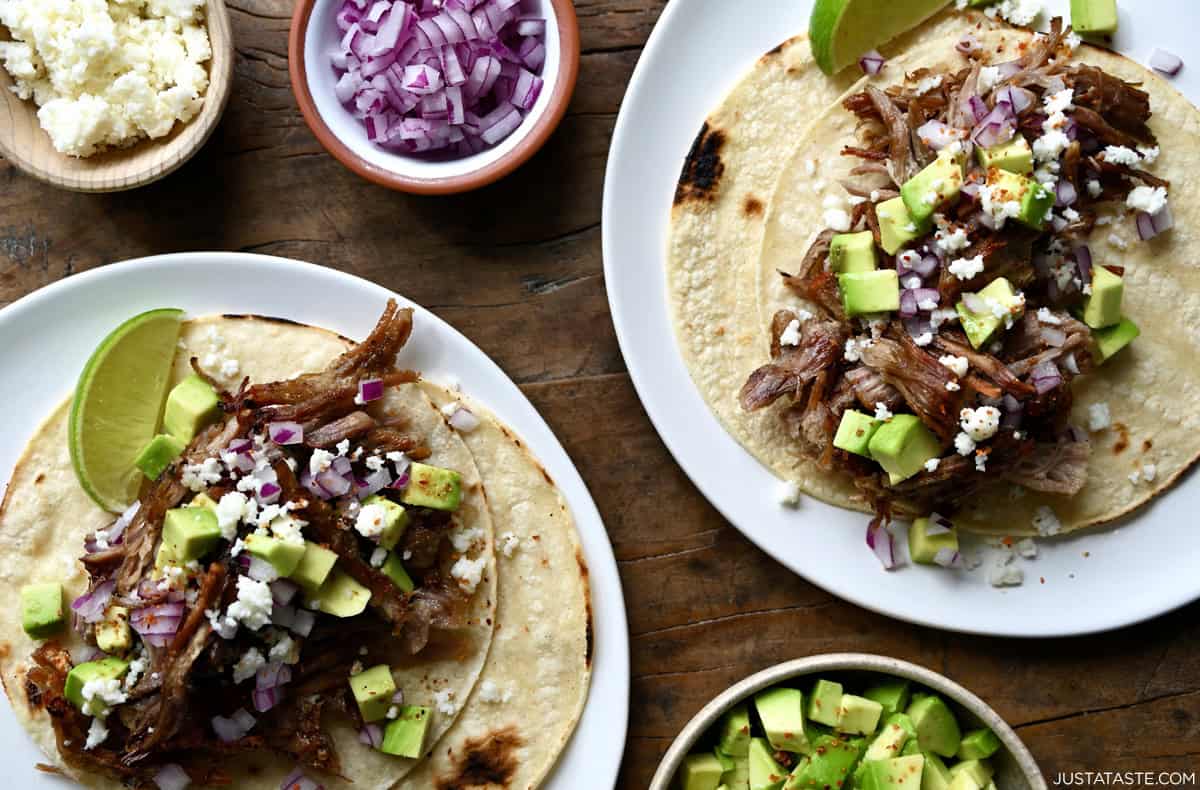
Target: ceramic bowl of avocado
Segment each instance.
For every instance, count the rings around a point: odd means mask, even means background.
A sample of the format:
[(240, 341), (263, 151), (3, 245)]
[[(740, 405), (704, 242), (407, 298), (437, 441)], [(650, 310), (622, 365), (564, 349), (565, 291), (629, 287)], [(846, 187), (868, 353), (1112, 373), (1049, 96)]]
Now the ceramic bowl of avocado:
[(1046, 790), (1047, 784), (1028, 749), (1001, 717), (977, 696), (947, 678), (922, 666), (887, 657), (865, 654), (829, 654), (781, 663), (748, 677), (720, 694), (690, 721), (669, 748), (652, 781), (651, 790), (991, 790)]

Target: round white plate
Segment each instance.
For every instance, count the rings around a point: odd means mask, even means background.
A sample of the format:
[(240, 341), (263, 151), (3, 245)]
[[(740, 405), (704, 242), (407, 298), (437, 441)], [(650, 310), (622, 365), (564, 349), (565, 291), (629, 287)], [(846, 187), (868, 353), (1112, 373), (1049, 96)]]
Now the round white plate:
[[(420, 370), (428, 379), (461, 389), (489, 407), (521, 436), (560, 486), (576, 518), (590, 572), (594, 635), (593, 673), (589, 701), (574, 737), (544, 787), (565, 789), (576, 785), (570, 777), (588, 776), (596, 788), (614, 786), (624, 746), (628, 712), (629, 659), (626, 617), (617, 566), (602, 520), (582, 479), (551, 430), (513, 382), (476, 346), (435, 315), (378, 285), (334, 270), (280, 258), (234, 253), (197, 253), (158, 256), (104, 267), (73, 276), (35, 292), (0, 311), (0, 348), (4, 348), (4, 363), (0, 368), (0, 400), (6, 412), (0, 428), (0, 474), (5, 482), (33, 430), (73, 388), (84, 363), (100, 339), (127, 318), (145, 310), (167, 306), (184, 308), (190, 317), (218, 313), (250, 313), (286, 318), (330, 329), (355, 339), (367, 335), (390, 296), (416, 310), (414, 334), (400, 356), (402, 365)], [(34, 764), (43, 759), (5, 705), (0, 705), (0, 742), (6, 751), (6, 778), (11, 786), (25, 788), (63, 788), (65, 781), (35, 770)]]
[[(1016, 561), (1026, 574), (1023, 586), (998, 591), (987, 583), (988, 564), (972, 572), (948, 572), (916, 566), (885, 573), (864, 543), (866, 517), (806, 498), (795, 511), (777, 504), (778, 481), (725, 432), (695, 389), (677, 348), (666, 299), (665, 257), (669, 209), (681, 164), (703, 120), (761, 54), (806, 28), (812, 0), (760, 0), (752, 6), (720, 0), (671, 0), (652, 33), (622, 103), (609, 157), (603, 207), (603, 240), (606, 283), (617, 333), (632, 379), (651, 420), (680, 465), (714, 506), (758, 546), (804, 578), (858, 605), (908, 621), (965, 632), (1034, 637), (1086, 633), (1118, 627), (1160, 614), (1199, 597), (1200, 555), (1194, 549), (1194, 512), (1200, 493), (1193, 475), (1119, 529), (1114, 527), (1052, 542), (1041, 541), (1038, 559)], [(1156, 46), (1185, 57), (1195, 52), (1191, 32), (1200, 27), (1200, 6), (1192, 0), (1157, 0), (1139, 4), (1136, 19), (1127, 0), (1121, 10), (1117, 47), (1143, 64)], [(1187, 64), (1173, 83), (1195, 102), (1200, 95), (1200, 61)], [(1050, 0), (1046, 8), (1069, 19), (1068, 0)]]

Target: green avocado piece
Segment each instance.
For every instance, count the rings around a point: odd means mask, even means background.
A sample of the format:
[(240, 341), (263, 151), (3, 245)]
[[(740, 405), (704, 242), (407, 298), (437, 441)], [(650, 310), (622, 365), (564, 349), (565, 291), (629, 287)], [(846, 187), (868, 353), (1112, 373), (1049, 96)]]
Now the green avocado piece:
[(742, 703), (729, 710), (722, 718), (718, 737), (717, 748), (725, 754), (735, 757), (747, 755), (751, 732), (748, 704)]
[(1100, 330), (1096, 330), (1092, 332), (1102, 363), (1124, 348), (1140, 335), (1140, 331), (1136, 324), (1126, 317), (1122, 317), (1118, 324)]
[(889, 474), (891, 484), (894, 485), (920, 472), (928, 460), (940, 455), (942, 448), (936, 436), (915, 415), (897, 414), (878, 428), (869, 443), (869, 453)]
[(958, 751), (956, 755), (960, 760), (981, 760), (991, 757), (1001, 746), (1000, 739), (988, 728), (979, 728), (964, 734)]
[(982, 167), (986, 170), (995, 167), (1012, 173), (1029, 174), (1033, 172), (1033, 156), (1031, 148), (1027, 140), (1022, 136), (1017, 134), (1010, 141), (987, 148), (976, 146), (977, 157)]
[(869, 735), (875, 732), (882, 714), (882, 704), (856, 695), (844, 694), (838, 709), (838, 719), (834, 729), (843, 733)]
[(288, 576), (310, 594), (315, 593), (327, 579), (337, 560), (337, 556), (333, 551), (306, 540), (304, 553), (296, 567)]
[(412, 592), (415, 586), (410, 576), (404, 567), (400, 558), (395, 552), (390, 552), (381, 568), (382, 572), (391, 579), (396, 586), (406, 593)]
[[(972, 312), (963, 301), (959, 301), (956, 308), (962, 327), (973, 347), (977, 349), (988, 343), (998, 329), (1006, 324), (1006, 317), (997, 316), (994, 309), (979, 313)], [(998, 305), (1014, 320), (1022, 314), (1024, 309), (1024, 300), (1017, 296), (1009, 281), (1003, 277), (998, 277), (983, 288), (976, 294), (990, 309), (994, 305)]]
[(909, 214), (902, 197), (897, 197), (877, 204), (875, 208), (880, 227), (881, 245), (886, 253), (893, 255), (903, 246), (923, 236), (929, 229), (929, 223), (919, 223)]
[(870, 457), (868, 447), (870, 440), (882, 422), (869, 415), (849, 408), (843, 414), (833, 441), (835, 447), (861, 456)]
[(754, 704), (768, 741), (774, 749), (807, 755), (811, 750), (811, 746), (805, 732), (803, 696), (799, 690), (783, 687), (773, 687), (754, 696)]
[(163, 472), (183, 451), (186, 443), (171, 435), (165, 434), (159, 434), (149, 441), (139, 454), (135, 460), (135, 466), (151, 481), (157, 480)]
[(818, 679), (808, 697), (807, 717), (812, 721), (832, 727), (837, 724), (838, 712), (843, 694), (843, 688), (840, 683)]
[(977, 785), (982, 787), (990, 782), (994, 774), (994, 769), (987, 760), (973, 759), (961, 761), (950, 767), (949, 772), (951, 779), (963, 773), (969, 774)]
[(867, 763), (866, 772), (871, 776), (870, 783), (877, 790), (914, 790), (920, 786), (925, 758), (921, 755), (914, 755), (888, 758)]
[(733, 767), (725, 772), (721, 778), (722, 785), (729, 790), (749, 790), (749, 764), (747, 756), (733, 756), (725, 755), (718, 749), (716, 754), (725, 756), (728, 760), (732, 761)]
[(410, 518), (404, 507), (384, 497), (377, 495), (373, 495), (361, 501), (363, 507), (375, 505), (383, 508), (386, 514), (383, 529), (380, 535), (379, 545), (389, 551), (393, 549), (403, 535), (409, 524)]
[(787, 772), (775, 759), (770, 746), (765, 738), (752, 738), (748, 748), (748, 759), (751, 790), (780, 790), (788, 776)]
[[(945, 764), (938, 755), (927, 752), (924, 753), (925, 761), (921, 786), (921, 790), (947, 790), (951, 779), (949, 771)], [(915, 739), (908, 745), (919, 745)]]
[(929, 517), (922, 517), (914, 520), (909, 530), (908, 543), (910, 556), (915, 563), (934, 565), (934, 559), (938, 551), (942, 549), (950, 549), (957, 552), (959, 548), (957, 529), (952, 527), (949, 532), (942, 532), (932, 535), (927, 534), (931, 524)]
[(1097, 265), (1092, 268), (1091, 294), (1085, 300), (1083, 312), (1083, 320), (1092, 329), (1101, 329), (1118, 324), (1121, 320), (1121, 304), (1123, 296), (1123, 278), (1109, 271), (1106, 267)]
[(349, 684), (363, 720), (367, 722), (374, 722), (385, 718), (388, 710), (392, 705), (392, 698), (396, 691), (394, 680), (389, 666), (384, 663), (350, 676)]
[(684, 760), (679, 775), (681, 790), (715, 790), (721, 784), (721, 777), (725, 771), (718, 757), (712, 753), (705, 753), (689, 754)]
[(910, 694), (910, 681), (897, 678), (887, 680), (870, 687), (863, 692), (862, 696), (880, 703), (883, 707), (883, 716), (891, 717), (906, 708), (909, 702)]
[(838, 281), (846, 314), (850, 317), (899, 310), (900, 292), (898, 275), (895, 269), (885, 269), (862, 272), (851, 272), (838, 275)]
[(205, 508), (211, 510), (215, 513), (217, 506), (217, 502), (210, 497), (207, 493), (200, 493), (193, 497), (191, 501), (187, 503), (184, 507), (190, 507)]
[(1054, 191), (1026, 176), (993, 166), (988, 170), (987, 181), (992, 193), (992, 202), (997, 203), (1019, 203), (1015, 220), (1036, 230), (1041, 230), (1048, 220), (1047, 216), (1055, 201)]
[(934, 753), (947, 758), (956, 756), (961, 740), (961, 732), (954, 715), (942, 699), (938, 696), (930, 695), (910, 703), (907, 713), (916, 727), (922, 751)]
[(719, 749), (714, 749), (711, 753), (720, 764), (722, 769), (722, 774), (733, 771), (735, 763), (733, 758), (721, 753)]
[(184, 564), (199, 559), (213, 549), (221, 538), (221, 533), (215, 513), (205, 508), (176, 508), (166, 511), (162, 534), (162, 542), (159, 549), (160, 567), (166, 563)]
[(101, 651), (111, 654), (121, 653), (130, 648), (132, 644), (132, 638), (129, 623), (129, 612), (128, 608), (114, 604), (109, 606), (102, 621), (96, 625), (95, 634), (97, 645)]
[(1081, 34), (1091, 35), (1112, 34), (1116, 32), (1118, 25), (1117, 5), (1115, 0), (1071, 0), (1070, 6), (1071, 16), (1071, 24), (1074, 30)]
[(885, 759), (899, 756), (903, 748), (912, 736), (904, 726), (898, 721), (892, 721), (884, 724), (879, 733), (868, 747), (863, 759), (866, 762)]
[(813, 750), (811, 755), (796, 766), (789, 777), (784, 790), (823, 790), (843, 787), (853, 775), (854, 770), (863, 752), (865, 740), (861, 738), (847, 738), (837, 735), (822, 735), (812, 739)]
[(933, 162), (928, 165), (901, 186), (901, 197), (910, 217), (919, 225), (928, 222), (937, 209), (958, 197), (963, 181), (961, 145), (953, 145), (939, 153)]
[(410, 480), (401, 497), (404, 503), (414, 506), (446, 511), (457, 510), (461, 501), (461, 476), (455, 471), (414, 462), (410, 466)]
[(364, 611), (371, 597), (370, 590), (339, 569), (334, 568), (330, 573), (315, 595), (320, 611), (342, 618), (347, 618), (356, 616)]
[(869, 230), (856, 233), (836, 234), (831, 238), (829, 253), (829, 270), (836, 273), (871, 271), (877, 268), (875, 245), (873, 233)]
[(961, 773), (952, 776), (947, 786), (947, 790), (983, 790), (984, 786), (976, 782), (973, 776), (968, 773)]
[(163, 430), (185, 444), (189, 443), (202, 428), (216, 419), (220, 412), (219, 399), (215, 391), (204, 379), (193, 373), (176, 385), (168, 395), (165, 406), (163, 420)]
[(245, 538), (244, 542), (246, 551), (253, 555), (270, 563), (279, 575), (287, 577), (294, 573), (307, 551), (306, 544), (287, 542), (274, 537), (252, 533)]
[(380, 751), (391, 755), (415, 759), (422, 756), (430, 719), (430, 708), (408, 705), (402, 705), (399, 710), (398, 716), (386, 725)]
[[(106, 658), (77, 665), (70, 670), (65, 681), (64, 694), (69, 701), (82, 711), (86, 705), (83, 695), (83, 688), (90, 681), (97, 680), (120, 679), (128, 669), (128, 662), (118, 657), (106, 657)], [(96, 715), (105, 703), (93, 697), (91, 707), (93, 711), (91, 715)]]
[(21, 600), (22, 626), (25, 632), (34, 639), (45, 639), (57, 633), (65, 623), (64, 591), (61, 584), (57, 582), (30, 584), (21, 588)]
[(900, 753), (900, 756), (907, 756), (915, 754), (921, 754), (919, 743), (916, 738), (914, 733), (905, 744)]

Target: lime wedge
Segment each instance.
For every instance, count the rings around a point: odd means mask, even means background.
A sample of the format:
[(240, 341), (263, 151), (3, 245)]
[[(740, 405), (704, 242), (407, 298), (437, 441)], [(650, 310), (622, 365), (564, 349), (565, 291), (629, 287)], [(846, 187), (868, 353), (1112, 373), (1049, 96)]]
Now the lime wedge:
[(827, 74), (834, 74), (854, 63), (864, 54), (919, 24), (947, 4), (948, 0), (816, 0), (810, 20), (809, 36), (812, 50), (818, 66)]
[(155, 436), (168, 386), (183, 315), (179, 309), (157, 309), (131, 318), (109, 334), (92, 354), (79, 379), (71, 408), (68, 439), (71, 459), (79, 481), (86, 493), (101, 506), (112, 512), (121, 512), (136, 498), (142, 476), (135, 463), (143, 447)]

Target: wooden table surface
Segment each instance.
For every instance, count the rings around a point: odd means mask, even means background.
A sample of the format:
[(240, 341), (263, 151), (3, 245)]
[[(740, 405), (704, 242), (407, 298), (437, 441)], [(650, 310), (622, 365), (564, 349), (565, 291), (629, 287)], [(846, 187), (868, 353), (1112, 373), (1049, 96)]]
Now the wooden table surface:
[[(323, 152), (296, 109), (287, 74), (286, 45), (290, 0), (228, 0), (237, 41), (236, 85), (226, 116), (212, 141), (194, 160), (164, 182), (130, 193), (89, 197), (56, 191), (0, 164), (0, 305), (63, 277), (122, 259), (172, 251), (237, 250), (300, 258), (351, 272), (403, 293), (448, 320), (486, 351), (517, 381), (562, 439), (600, 506), (620, 565), (631, 631), (632, 688), (629, 736), (620, 787), (644, 788), (674, 735), (707, 700), (737, 679), (782, 660), (824, 652), (865, 651), (895, 655), (942, 671), (992, 703), (1029, 744), (1051, 783), (1059, 772), (1082, 770), (1197, 770), (1200, 766), (1200, 604), (1116, 633), (1077, 639), (1025, 641), (962, 636), (900, 623), (842, 602), (793, 575), (749, 543), (698, 494), (669, 456), (641, 408), (623, 364), (610, 320), (602, 274), (600, 218), (604, 165), (619, 103), (645, 40), (665, 4), (659, 0), (577, 0), (584, 51), (578, 87), (567, 116), (545, 149), (511, 178), (474, 194), (440, 200), (394, 194), (360, 180)], [(1120, 580), (1129, 596), (1140, 594), (1135, 580)]]

